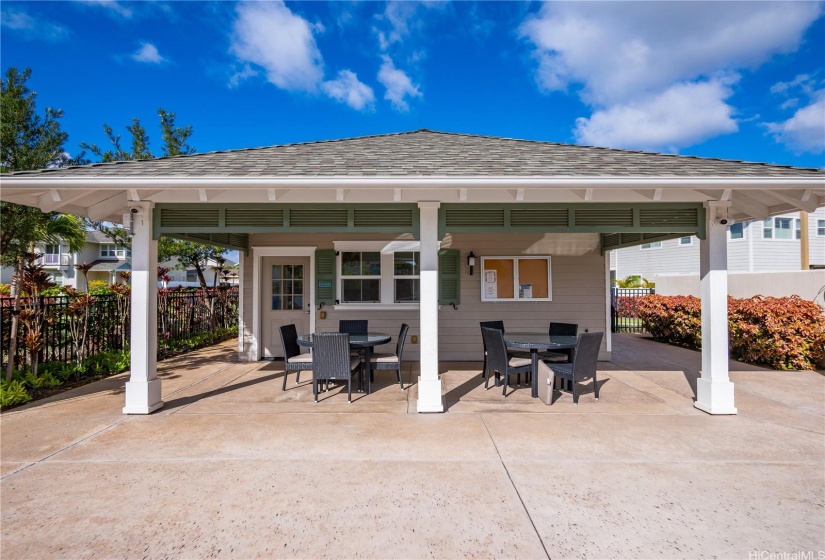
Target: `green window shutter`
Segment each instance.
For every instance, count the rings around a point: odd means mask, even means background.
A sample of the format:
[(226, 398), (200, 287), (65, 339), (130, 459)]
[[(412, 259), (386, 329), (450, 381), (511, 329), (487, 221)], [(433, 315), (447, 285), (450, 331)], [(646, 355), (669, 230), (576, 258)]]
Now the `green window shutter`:
[(451, 303), (460, 304), (460, 251), (456, 249), (449, 249), (439, 251), (439, 305), (448, 305)]
[(316, 250), (315, 256), (316, 305), (322, 304), (331, 305), (335, 304), (336, 264), (336, 254), (334, 250)]

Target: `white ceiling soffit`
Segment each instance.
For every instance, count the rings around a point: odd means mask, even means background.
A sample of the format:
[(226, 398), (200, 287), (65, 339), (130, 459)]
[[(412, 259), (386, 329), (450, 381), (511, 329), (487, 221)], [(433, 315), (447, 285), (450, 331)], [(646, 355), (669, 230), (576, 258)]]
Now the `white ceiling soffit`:
[(472, 203), (522, 203), (619, 202), (700, 202), (712, 200), (730, 200), (732, 215), (737, 219), (763, 219), (767, 216), (800, 210), (810, 212), (825, 205), (825, 180), (817, 178), (743, 178), (717, 177), (699, 178), (602, 177), (425, 177), (243, 178), (214, 177), (200, 178), (172, 178), (166, 177), (131, 179), (105, 178), (68, 179), (25, 176), (21, 177), (4, 177), (0, 186), (0, 200), (40, 207), (43, 211), (58, 211), (86, 216), (94, 220), (103, 219), (117, 221), (128, 208), (128, 202), (140, 200), (173, 203), (217, 203), (240, 202), (265, 203), (331, 203), (342, 202), (357, 203), (415, 202), (425, 200)]

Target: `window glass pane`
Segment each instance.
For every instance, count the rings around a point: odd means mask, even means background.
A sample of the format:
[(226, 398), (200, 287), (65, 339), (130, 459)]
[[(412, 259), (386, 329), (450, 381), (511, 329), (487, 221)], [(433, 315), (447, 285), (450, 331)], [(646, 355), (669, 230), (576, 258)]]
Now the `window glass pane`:
[(380, 263), (380, 252), (361, 252), (362, 266), (361, 275), (372, 276), (376, 276), (381, 274)]
[(730, 239), (744, 239), (744, 224), (740, 223), (735, 223), (729, 227), (730, 235)]
[(421, 254), (417, 252), (396, 252), (394, 255), (394, 275), (399, 276), (415, 276), (420, 274), (419, 255)]
[(399, 303), (416, 302), (420, 301), (419, 288), (419, 279), (395, 279), (395, 302)]
[(343, 302), (367, 302), (371, 303), (380, 301), (380, 280), (376, 279), (348, 279), (342, 281)]
[(291, 265), (284, 265), (283, 270), (283, 278), (285, 279), (289, 279), (293, 278), (293, 266)]
[(293, 269), (294, 273), (294, 278), (297, 280), (302, 280), (303, 278), (303, 265), (294, 265)]
[(282, 269), (281, 265), (273, 265), (272, 270), (272, 279), (278, 279), (282, 278)]
[(774, 222), (775, 232), (775, 239), (792, 239), (792, 230), (791, 232), (792, 220), (789, 218), (775, 218), (775, 224)]
[(773, 219), (769, 218), (764, 220), (763, 225), (763, 238), (768, 239), (773, 238)]
[(798, 218), (794, 220), (795, 224), (795, 239), (801, 239), (801, 222)]
[(689, 235), (688, 237), (684, 237), (680, 238), (679, 243), (681, 245), (691, 245), (692, 243), (692, 239)]
[(656, 248), (661, 247), (661, 242), (659, 241), (655, 241), (657, 242), (646, 243), (641, 245), (641, 249), (645, 249)]
[(817, 223), (817, 236), (825, 236), (825, 220), (818, 220)]
[(293, 294), (299, 295), (303, 293), (303, 281), (299, 280), (297, 280), (293, 282), (293, 291), (292, 289)]
[(342, 276), (355, 276), (360, 275), (360, 268), (361, 254), (357, 252), (341, 252), (342, 264)]

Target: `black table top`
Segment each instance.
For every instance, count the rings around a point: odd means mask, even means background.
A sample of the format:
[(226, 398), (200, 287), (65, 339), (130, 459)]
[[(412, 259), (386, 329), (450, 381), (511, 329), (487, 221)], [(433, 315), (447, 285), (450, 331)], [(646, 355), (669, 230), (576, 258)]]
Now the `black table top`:
[(542, 333), (530, 332), (505, 332), (504, 339), (507, 347), (530, 349), (567, 349), (576, 347), (577, 340), (577, 336), (551, 336), (546, 332)]
[[(379, 332), (369, 332), (365, 333), (350, 333), (349, 341), (351, 347), (357, 348), (370, 347), (388, 343), (391, 339), (391, 335)], [(314, 345), (313, 334), (306, 334), (298, 337), (297, 342), (300, 346), (308, 347), (312, 348)]]

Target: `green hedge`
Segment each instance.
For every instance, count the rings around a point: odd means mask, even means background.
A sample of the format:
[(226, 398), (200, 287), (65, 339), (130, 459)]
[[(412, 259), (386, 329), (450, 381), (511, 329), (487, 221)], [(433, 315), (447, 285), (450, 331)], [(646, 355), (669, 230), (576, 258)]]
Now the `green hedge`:
[[(825, 312), (816, 304), (796, 296), (781, 298), (756, 296), (748, 299), (728, 298), (728, 314), (731, 357), (744, 362), (767, 365), (775, 369), (810, 370), (825, 366)], [(701, 348), (701, 304), (698, 298), (691, 296), (669, 296), (651, 295), (640, 298), (638, 313), (646, 329), (656, 340), (696, 349)]]

